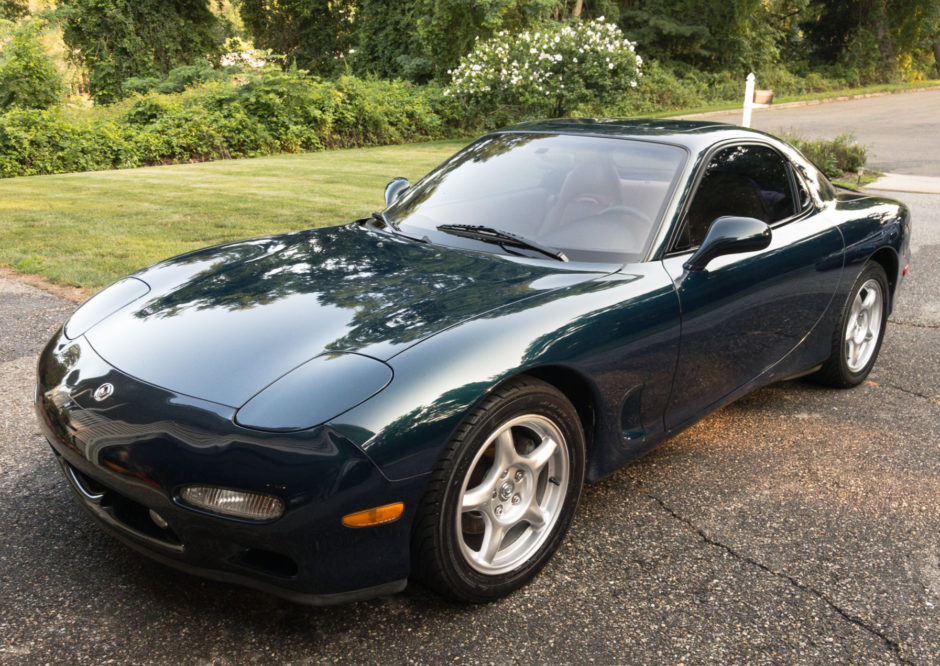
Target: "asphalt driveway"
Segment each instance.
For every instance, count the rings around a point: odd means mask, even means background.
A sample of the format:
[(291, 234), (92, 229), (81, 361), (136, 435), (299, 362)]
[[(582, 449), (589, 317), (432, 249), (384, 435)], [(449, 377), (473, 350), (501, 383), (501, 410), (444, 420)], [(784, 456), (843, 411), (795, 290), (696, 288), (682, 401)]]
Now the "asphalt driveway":
[(0, 662), (12, 664), (125, 662), (195, 664), (356, 662), (361, 663), (703, 662), (936, 663), (940, 657), (940, 442), (940, 196), (902, 194), (915, 213), (914, 265), (890, 322), (881, 358), (868, 383), (849, 391), (826, 390), (800, 381), (777, 384), (735, 403), (665, 445), (636, 464), (587, 489), (572, 531), (560, 552), (532, 585), (504, 600), (484, 606), (453, 606), (416, 587), (398, 596), (329, 609), (308, 608), (227, 585), (205, 581), (157, 565), (123, 547), (98, 530), (76, 506), (37, 428), (31, 406), (35, 358), (45, 340), (75, 305), (18, 283), (0, 280)]

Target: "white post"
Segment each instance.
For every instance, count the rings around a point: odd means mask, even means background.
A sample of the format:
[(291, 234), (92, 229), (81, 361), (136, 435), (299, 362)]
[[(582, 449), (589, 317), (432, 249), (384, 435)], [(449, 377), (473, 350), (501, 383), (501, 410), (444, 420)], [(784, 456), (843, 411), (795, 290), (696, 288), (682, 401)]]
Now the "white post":
[(755, 82), (755, 76), (753, 72), (748, 74), (746, 79), (745, 96), (743, 107), (742, 121), (741, 125), (744, 127), (750, 127), (754, 96)]

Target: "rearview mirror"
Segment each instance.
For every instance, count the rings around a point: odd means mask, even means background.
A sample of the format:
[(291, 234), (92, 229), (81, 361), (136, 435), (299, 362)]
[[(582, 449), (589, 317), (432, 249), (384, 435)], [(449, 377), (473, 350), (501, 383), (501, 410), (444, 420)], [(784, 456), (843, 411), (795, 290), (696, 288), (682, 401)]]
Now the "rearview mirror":
[(682, 265), (687, 271), (703, 271), (711, 260), (719, 256), (762, 250), (769, 246), (772, 236), (770, 227), (764, 222), (754, 218), (723, 216), (714, 221), (708, 231), (699, 249)]
[(387, 207), (396, 201), (406, 190), (410, 188), (410, 183), (406, 178), (398, 177), (388, 183), (385, 189), (385, 202)]

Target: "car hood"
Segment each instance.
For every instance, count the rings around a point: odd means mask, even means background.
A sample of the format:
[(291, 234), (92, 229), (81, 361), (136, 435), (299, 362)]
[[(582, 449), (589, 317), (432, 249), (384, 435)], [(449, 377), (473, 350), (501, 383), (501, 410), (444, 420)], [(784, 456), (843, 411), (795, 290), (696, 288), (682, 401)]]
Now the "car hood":
[(92, 326), (84, 335), (100, 356), (120, 370), (156, 386), (236, 408), (266, 386), (308, 360), (326, 352), (355, 352), (384, 361), (411, 345), (469, 318), (494, 315), (498, 308), (548, 290), (564, 288), (597, 276), (596, 267), (553, 263), (423, 244), (355, 224), (274, 236), (209, 248), (168, 260), (135, 275), (150, 287), (150, 291)]

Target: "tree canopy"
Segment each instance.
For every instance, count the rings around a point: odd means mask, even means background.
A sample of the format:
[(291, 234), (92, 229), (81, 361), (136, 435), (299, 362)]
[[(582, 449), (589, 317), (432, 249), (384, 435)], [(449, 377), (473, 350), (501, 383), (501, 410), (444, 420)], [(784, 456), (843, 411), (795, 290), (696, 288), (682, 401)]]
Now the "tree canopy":
[[(326, 77), (347, 74), (448, 85), (454, 69), (476, 46), (502, 31), (511, 34), (601, 18), (616, 25), (646, 59), (682, 76), (691, 73), (725, 73), (736, 78), (748, 71), (775, 69), (792, 77), (816, 73), (850, 83), (864, 84), (915, 78), (936, 67), (940, 75), (940, 0), (399, 0), (59, 0), (54, 9), (71, 56), (87, 75), (87, 88), (96, 101), (108, 103), (125, 94), (121, 84), (129, 79), (159, 80), (179, 66), (206, 66), (223, 53), (225, 39), (237, 32), (258, 47), (282, 57), (283, 64)], [(0, 20), (22, 21), (29, 11), (28, 0), (0, 0)], [(230, 20), (244, 24), (234, 29)]]
[(210, 8), (210, 0), (60, 0), (59, 9), (63, 27), (63, 38), (77, 61), (87, 69), (89, 90), (97, 101), (109, 102), (121, 96), (121, 82), (132, 77), (164, 77), (171, 69), (220, 53), (224, 35), (219, 20)]
[(27, 0), (0, 0), (0, 20), (16, 20), (21, 18), (27, 14), (29, 9)]

